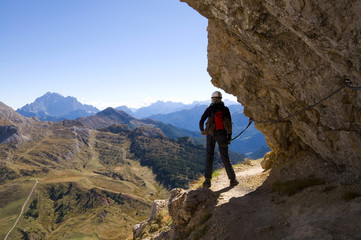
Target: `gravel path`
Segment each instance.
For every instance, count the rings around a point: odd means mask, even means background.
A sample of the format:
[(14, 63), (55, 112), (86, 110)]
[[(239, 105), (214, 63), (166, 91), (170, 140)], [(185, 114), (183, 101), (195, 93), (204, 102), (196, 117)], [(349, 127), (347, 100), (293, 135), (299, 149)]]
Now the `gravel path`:
[(231, 189), (229, 186), (229, 180), (225, 171), (223, 169), (220, 175), (213, 179), (212, 180), (212, 187), (210, 188), (212, 191), (220, 193), (217, 206), (221, 205), (228, 202), (232, 197), (240, 197), (256, 189), (264, 181), (255, 181), (258, 176), (261, 175), (264, 170), (262, 168), (259, 161), (252, 161), (252, 164), (248, 165), (242, 165), (234, 168), (236, 174), (236, 178), (239, 182), (239, 184)]

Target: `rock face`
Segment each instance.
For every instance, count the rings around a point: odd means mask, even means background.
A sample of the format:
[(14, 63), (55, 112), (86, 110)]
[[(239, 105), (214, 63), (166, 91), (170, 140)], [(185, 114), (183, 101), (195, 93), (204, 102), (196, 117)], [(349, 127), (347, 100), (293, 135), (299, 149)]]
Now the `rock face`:
[[(293, 178), (313, 175), (330, 179), (337, 175), (348, 181), (360, 179), (361, 167), (361, 91), (343, 87), (343, 80), (348, 77), (355, 86), (361, 86), (361, 1), (291, 0), (180, 0), (185, 2), (209, 19), (208, 32), (208, 71), (212, 78), (213, 84), (236, 96), (245, 108), (245, 114), (256, 120), (256, 127), (263, 132), (272, 151), (273, 170), (271, 177)], [(327, 100), (292, 118), (280, 122), (264, 124), (259, 122), (281, 119), (301, 111), (341, 88), (342, 89)]]
[[(156, 232), (152, 223), (156, 222), (156, 223), (160, 224), (160, 220), (158, 219), (162, 218), (162, 211), (167, 211), (167, 207), (168, 201), (166, 200), (155, 200), (152, 204), (150, 218), (140, 223), (135, 225), (132, 230), (133, 230), (133, 239), (138, 239), (142, 238), (144, 234), (143, 230), (148, 230), (148, 232), (152, 231), (152, 233)], [(149, 236), (145, 236), (149, 238), (151, 237)], [(157, 228), (159, 228), (158, 224)], [(149, 227), (148, 228), (148, 229), (145, 228)], [(168, 230), (168, 229), (169, 228), (165, 229)], [(164, 229), (159, 229), (162, 230)]]
[(18, 132), (18, 128), (17, 127), (13, 125), (9, 125), (5, 126), (0, 125), (0, 144), (2, 143), (6, 143), (12, 139)]
[(161, 233), (153, 239), (159, 240), (168, 239), (199, 239), (201, 231), (203, 234), (206, 230), (204, 224), (212, 216), (217, 200), (218, 195), (210, 190), (208, 189), (202, 188), (195, 190), (186, 191), (180, 188), (176, 188), (171, 191), (171, 196), (168, 205), (169, 214), (172, 218), (173, 222), (172, 227), (166, 232)]
[(0, 101), (0, 144), (12, 143), (16, 145), (23, 141), (28, 140), (28, 136), (33, 128), (33, 124), (38, 121), (33, 118), (28, 118), (24, 117)]

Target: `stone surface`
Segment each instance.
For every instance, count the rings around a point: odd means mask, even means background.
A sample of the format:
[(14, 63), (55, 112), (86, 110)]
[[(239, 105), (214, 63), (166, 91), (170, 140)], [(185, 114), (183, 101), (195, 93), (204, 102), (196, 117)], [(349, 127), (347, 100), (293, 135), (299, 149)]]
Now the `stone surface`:
[[(180, 0), (185, 2), (209, 19), (208, 32), (208, 71), (212, 78), (212, 83), (237, 97), (244, 107), (246, 115), (258, 121), (269, 121), (286, 117), (302, 110), (324, 98), (343, 86), (343, 79), (350, 78), (355, 85), (361, 85), (361, 1), (357, 0), (347, 1), (305, 0), (268, 0), (264, 1), (254, 0)], [(350, 182), (360, 179), (361, 166), (361, 90), (352, 90), (345, 87), (330, 98), (307, 111), (285, 121), (270, 124), (256, 123), (256, 127), (265, 135), (268, 144), (274, 154), (274, 162), (271, 178), (293, 178), (314, 175), (327, 179), (334, 179), (336, 175)]]
[[(148, 232), (152, 230), (152, 223), (159, 217), (161, 212), (163, 211), (167, 211), (168, 204), (168, 200), (154, 200), (152, 204), (150, 216), (148, 219), (140, 223), (135, 225), (132, 230), (133, 232), (133, 239), (152, 239), (154, 238), (150, 232)], [(155, 231), (151, 233), (158, 235), (159, 235), (159, 233)], [(164, 229), (159, 229), (162, 230), (169, 230), (166, 228)], [(149, 231), (145, 233), (145, 230)]]
[(167, 208), (168, 201), (166, 200), (154, 200), (151, 209), (151, 214), (149, 220), (150, 221), (155, 220), (159, 213), (160, 212), (165, 209)]
[(187, 191), (178, 188), (171, 191), (171, 195), (168, 206), (169, 213), (172, 218), (173, 222), (172, 228), (169, 232), (162, 236), (156, 239), (184, 239), (192, 233), (196, 231), (198, 227), (208, 220), (214, 210), (215, 205), (216, 206), (218, 195), (213, 192), (209, 189), (204, 188), (200, 188), (195, 190)]
[(16, 137), (18, 131), (18, 129), (17, 127), (13, 125), (9, 125), (5, 126), (0, 125), (0, 144), (5, 143), (12, 141), (13, 138), (17, 138)]
[(1, 102), (0, 103), (0, 143), (5, 144), (10, 143), (13, 147), (19, 146), (24, 142), (29, 140), (29, 135), (33, 128), (34, 123), (38, 122), (38, 120), (34, 118), (30, 118), (24, 117), (15, 111), (10, 107)]

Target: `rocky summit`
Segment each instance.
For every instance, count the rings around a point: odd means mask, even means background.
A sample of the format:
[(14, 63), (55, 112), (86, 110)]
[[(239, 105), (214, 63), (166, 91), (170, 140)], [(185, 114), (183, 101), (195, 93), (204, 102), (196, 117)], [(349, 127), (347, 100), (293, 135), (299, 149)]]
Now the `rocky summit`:
[(48, 92), (42, 96), (38, 98), (32, 103), (28, 104), (17, 110), (17, 112), (27, 117), (36, 117), (42, 121), (58, 121), (66, 119), (75, 119), (81, 117), (88, 116), (99, 112), (98, 109), (90, 105), (82, 104), (75, 98), (70, 96), (65, 97), (57, 93)]

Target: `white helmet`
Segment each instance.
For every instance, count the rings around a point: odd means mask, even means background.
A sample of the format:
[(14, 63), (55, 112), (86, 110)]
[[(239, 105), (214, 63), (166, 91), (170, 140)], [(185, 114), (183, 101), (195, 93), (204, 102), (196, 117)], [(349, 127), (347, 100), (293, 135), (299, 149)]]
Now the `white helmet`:
[(213, 92), (213, 93), (211, 97), (212, 98), (222, 98), (222, 96), (221, 92), (217, 91)]

